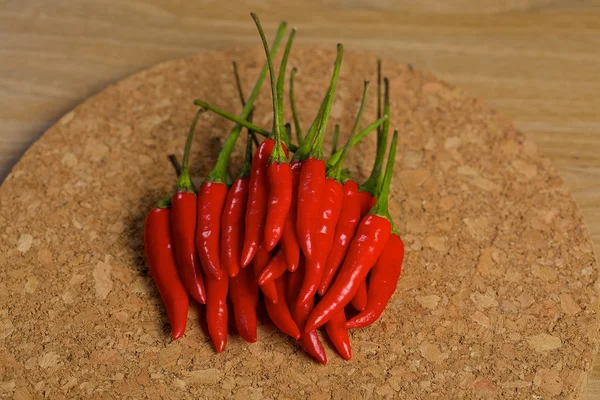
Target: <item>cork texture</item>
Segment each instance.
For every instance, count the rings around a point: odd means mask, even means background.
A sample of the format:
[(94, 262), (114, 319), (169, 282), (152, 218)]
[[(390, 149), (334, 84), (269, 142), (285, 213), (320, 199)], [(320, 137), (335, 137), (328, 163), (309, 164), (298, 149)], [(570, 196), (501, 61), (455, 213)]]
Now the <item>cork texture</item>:
[[(195, 307), (190, 308), (187, 334), (180, 340), (171, 343), (167, 319), (143, 258), (142, 231), (145, 214), (156, 201), (172, 193), (176, 179), (166, 156), (171, 151), (181, 156), (187, 130), (194, 113), (193, 99), (200, 98), (238, 114), (241, 108), (232, 78), (231, 60), (238, 60), (247, 94), (265, 59), (260, 46), (224, 52), (214, 52), (162, 64), (116, 83), (67, 114), (27, 151), (0, 189), (0, 397), (31, 398), (234, 398), (238, 399), (457, 398), (578, 398), (597, 350), (598, 269), (589, 235), (576, 205), (553, 167), (520, 132), (486, 105), (456, 88), (392, 60), (383, 60), (384, 74), (390, 77), (392, 124), (400, 133), (390, 209), (407, 247), (404, 271), (397, 291), (382, 318), (371, 327), (350, 332), (355, 357), (347, 363), (329, 349), (325, 368), (304, 355), (298, 344), (266, 322), (259, 327), (259, 342), (250, 345), (231, 334), (226, 352), (216, 356)], [(333, 49), (297, 46), (292, 52), (290, 64), (298, 66), (296, 94), (303, 127), (307, 129), (325, 91), (335, 56)], [(342, 137), (347, 137), (357, 110), (364, 78), (372, 80), (372, 91), (365, 122), (375, 118), (375, 56), (346, 51), (331, 121), (342, 125)], [(190, 163), (197, 185), (215, 162), (214, 142), (227, 134), (233, 124), (207, 112), (201, 117)], [(370, 172), (376, 146), (373, 134), (355, 149), (348, 162), (359, 182)], [(269, 81), (263, 87), (254, 121), (263, 127), (271, 127)], [(232, 173), (237, 173), (244, 151), (240, 142), (233, 157)]]

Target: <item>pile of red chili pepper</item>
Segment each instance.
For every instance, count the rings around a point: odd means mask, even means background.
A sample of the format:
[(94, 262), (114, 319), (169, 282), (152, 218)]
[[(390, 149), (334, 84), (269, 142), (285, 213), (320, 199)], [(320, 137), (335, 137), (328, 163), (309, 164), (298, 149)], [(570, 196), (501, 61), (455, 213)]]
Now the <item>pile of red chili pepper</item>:
[[(290, 76), (289, 97), (297, 145), (291, 142), (291, 124), (283, 123), (284, 83), (288, 58), (296, 30), (289, 35), (277, 78), (272, 61), (286, 30), (286, 24), (282, 22), (270, 49), (257, 16), (252, 14), (263, 43), (267, 60), (250, 95), (245, 99), (234, 62), (234, 70), (243, 109), (239, 118), (200, 100), (194, 101), (199, 108), (190, 128), (174, 195), (158, 203), (147, 215), (144, 233), (145, 250), (151, 274), (157, 286), (171, 326), (173, 339), (179, 339), (185, 332), (190, 297), (204, 306), (209, 335), (218, 353), (225, 349), (229, 330), (228, 314), (233, 311), (234, 329), (248, 343), (257, 341), (257, 310), (262, 303), (269, 318), (280, 331), (299, 341), (306, 352), (324, 365), (328, 359), (316, 330), (322, 326), (338, 353), (345, 359), (352, 358), (348, 329), (370, 326), (379, 318), (395, 290), (400, 275), (404, 252), (403, 244), (388, 212), (388, 197), (396, 152), (397, 132), (393, 134), (385, 171), (383, 167), (387, 144), (390, 104), (387, 78), (381, 86), (381, 65), (378, 61), (377, 120), (360, 130), (362, 117), (370, 84), (365, 82), (363, 96), (353, 127), (343, 148), (337, 149), (339, 126), (335, 127), (332, 153), (328, 158), (323, 155), (323, 145), (342, 61), (343, 47), (339, 45), (330, 84), (313, 122), (304, 135), (294, 103), (294, 80), (297, 70), (293, 69)], [(192, 184), (188, 170), (191, 144), (198, 119), (205, 110), (215, 112), (237, 123), (221, 148), (216, 164), (197, 191)], [(369, 133), (377, 130), (377, 153), (371, 176), (360, 187), (343, 166), (349, 151)], [(251, 123), (254, 104), (267, 73), (270, 77), (273, 103), (273, 125), (270, 132)], [(248, 130), (245, 160), (238, 177), (232, 182), (228, 175), (227, 165), (235, 145), (244, 127)], [(253, 146), (257, 134), (265, 137), (254, 153)]]

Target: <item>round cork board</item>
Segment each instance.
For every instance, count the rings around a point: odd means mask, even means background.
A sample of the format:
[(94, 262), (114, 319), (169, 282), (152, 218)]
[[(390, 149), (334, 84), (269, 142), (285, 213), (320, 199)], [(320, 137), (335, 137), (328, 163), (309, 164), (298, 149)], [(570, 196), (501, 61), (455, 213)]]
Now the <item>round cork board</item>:
[[(351, 332), (354, 358), (346, 363), (330, 349), (325, 368), (304, 355), (298, 344), (267, 323), (259, 327), (259, 342), (250, 345), (231, 334), (227, 351), (216, 356), (193, 306), (184, 339), (171, 343), (166, 317), (144, 260), (141, 232), (146, 212), (158, 200), (173, 192), (175, 176), (166, 157), (171, 151), (181, 155), (188, 127), (195, 110), (192, 100), (200, 97), (226, 110), (241, 111), (229, 64), (236, 59), (248, 93), (265, 58), (259, 46), (235, 51), (208, 53), (159, 65), (117, 83), (67, 114), (32, 146), (0, 188), (0, 395), (19, 395), (23, 398), (228, 398), (247, 399), (278, 398), (342, 399), (351, 398), (569, 398), (579, 396), (595, 355), (598, 305), (597, 267), (590, 238), (576, 205), (548, 160), (537, 155), (536, 146), (490, 108), (458, 89), (392, 60), (383, 60), (384, 73), (391, 81), (392, 124), (401, 132), (390, 209), (407, 246), (405, 266), (397, 291), (380, 321), (368, 328)], [(304, 129), (315, 113), (327, 84), (335, 55), (331, 48), (296, 47), (289, 64), (298, 66), (297, 97)], [(375, 83), (375, 56), (346, 51), (331, 123), (340, 123), (345, 136), (351, 128), (365, 77)], [(233, 124), (207, 112), (199, 124), (192, 161), (193, 174), (199, 184), (215, 160), (215, 138), (223, 138)], [(348, 161), (359, 181), (369, 173), (375, 149), (375, 135), (356, 148)], [(260, 97), (255, 123), (270, 128), (270, 99), (268, 80)], [(374, 85), (365, 121), (375, 119)], [(236, 173), (244, 150), (239, 144), (231, 168)]]

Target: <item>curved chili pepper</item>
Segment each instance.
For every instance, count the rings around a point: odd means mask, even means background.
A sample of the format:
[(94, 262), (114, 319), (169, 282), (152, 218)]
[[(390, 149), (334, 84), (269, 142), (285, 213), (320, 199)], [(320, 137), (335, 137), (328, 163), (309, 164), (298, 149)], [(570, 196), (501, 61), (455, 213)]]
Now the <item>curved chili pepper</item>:
[(266, 139), (260, 144), (252, 161), (250, 176), (248, 199), (245, 220), (245, 231), (241, 262), (242, 267), (247, 266), (253, 259), (259, 247), (263, 243), (264, 223), (267, 212), (268, 198), (267, 163), (274, 145), (274, 139)]
[[(368, 179), (360, 186), (359, 190), (361, 218), (365, 216), (372, 208), (375, 204), (377, 191), (383, 178), (381, 173), (386, 150), (389, 127), (389, 116), (390, 112), (389, 93), (389, 83), (387, 78), (384, 78), (383, 116), (388, 117), (385, 121), (378, 129), (377, 138), (377, 153), (372, 171)], [(356, 296), (352, 301), (353, 307), (360, 311), (366, 306), (367, 296), (367, 281), (361, 283)], [(380, 117), (382, 110), (381, 103), (382, 99), (381, 92), (381, 60), (377, 61), (378, 92), (377, 113)]]
[(288, 299), (288, 304), (290, 304), (292, 315), (301, 332), (300, 342), (305, 351), (312, 357), (325, 366), (327, 362), (327, 356), (318, 336), (317, 331), (313, 330), (306, 332), (304, 328), (307, 319), (314, 307), (314, 298), (305, 303), (300, 303), (297, 301), (299, 292), (305, 273), (305, 265), (304, 267), (305, 258), (301, 257), (297, 270), (289, 276), (287, 293)]
[(285, 259), (288, 270), (293, 272), (297, 268), (300, 255), (300, 246), (296, 234), (297, 199), (298, 185), (302, 163), (296, 161), (291, 163), (291, 172), (292, 194), (289, 211), (284, 226), (280, 242), (281, 249), (285, 255)]
[(302, 287), (300, 292), (298, 301), (304, 303), (314, 296), (321, 281), (325, 265), (333, 239), (336, 224), (339, 217), (343, 200), (343, 194), (342, 185), (337, 181), (328, 177), (325, 182), (325, 188), (317, 218), (314, 224), (314, 229), (312, 235), (314, 239), (314, 256), (306, 261), (306, 272)]
[(239, 177), (234, 182), (228, 193), (221, 219), (222, 228), (221, 235), (221, 264), (230, 277), (235, 277), (238, 273), (240, 269), (240, 258), (243, 242), (244, 219), (248, 190), (249, 179), (246, 177)]
[(296, 339), (300, 339), (300, 331), (291, 314), (289, 305), (286, 300), (286, 283), (287, 277), (285, 274), (275, 280), (279, 301), (275, 304), (268, 301), (265, 304), (268, 315), (277, 328), (284, 333)]
[(280, 74), (276, 84), (272, 60), (260, 25), (256, 19), (263, 42), (268, 62), (271, 80), (274, 118), (273, 126), (274, 146), (268, 162), (267, 170), (268, 184), (268, 212), (266, 217), (264, 237), (264, 244), (267, 250), (272, 250), (278, 243), (281, 237), (292, 200), (292, 172), (282, 142), (282, 135), (286, 130), (283, 123), (283, 88), (288, 57), (295, 34), (295, 28), (291, 32), (284, 53), (280, 68)]
[[(258, 278), (271, 259), (272, 258), (271, 254), (265, 247), (261, 245), (257, 250), (256, 254), (252, 262), (253, 266), (254, 275)], [(267, 300), (273, 303), (277, 303), (278, 299), (277, 290), (274, 281), (268, 281), (264, 283), (264, 285), (260, 286), (262, 292)]]
[[(196, 239), (196, 244), (204, 271), (217, 279), (223, 275), (220, 264), (221, 217), (225, 204), (227, 192), (227, 165), (236, 142), (242, 129), (242, 125), (236, 124), (230, 133), (218, 157), (215, 167), (208, 175), (200, 190), (198, 201), (198, 215)], [(267, 72), (268, 63), (262, 69), (251, 93), (242, 111), (240, 118), (245, 120), (250, 114)], [(273, 44), (273, 52), (274, 54), (284, 33), (286, 24), (281, 24)]]
[(350, 136), (344, 147), (343, 153), (336, 163), (327, 173), (323, 195), (321, 199), (318, 215), (315, 221), (312, 236), (314, 240), (314, 249), (315, 253), (313, 257), (307, 260), (306, 265), (306, 275), (299, 296), (299, 302), (305, 302), (316, 293), (318, 287), (321, 283), (329, 252), (333, 243), (336, 226), (337, 225), (343, 202), (342, 174), (343, 164), (352, 146), (352, 140), (358, 131), (367, 100), (369, 87), (369, 83), (365, 82), (361, 104)]
[(217, 353), (221, 352), (225, 349), (227, 342), (228, 318), (227, 297), (229, 285), (229, 276), (223, 273), (221, 278), (217, 279), (211, 276), (207, 276), (206, 285), (207, 292), (206, 311), (206, 318), (208, 327), (209, 335)]
[(257, 338), (257, 317), (256, 313), (258, 301), (258, 287), (252, 268), (242, 268), (236, 276), (230, 279), (230, 297), (232, 304), (235, 323), (239, 335), (246, 341), (250, 343), (256, 342)]
[(351, 301), (351, 305), (358, 311), (362, 311), (366, 308), (368, 294), (367, 287), (366, 279), (362, 281), (358, 287), (357, 291)]
[(358, 187), (355, 181), (351, 180), (347, 180), (343, 186), (344, 196), (342, 202), (342, 207), (334, 235), (334, 241), (331, 247), (321, 282), (319, 286), (318, 292), (322, 297), (327, 290), (346, 254), (351, 241), (355, 233), (360, 220), (360, 207), (358, 195)]
[(222, 182), (208, 181), (202, 184), (198, 193), (197, 210), (197, 220), (196, 247), (205, 273), (213, 278), (220, 279), (223, 274), (221, 269), (220, 258), (221, 218), (225, 203), (228, 191), (225, 175)]
[(388, 208), (388, 201), (390, 185), (396, 152), (397, 138), (397, 131), (394, 133), (385, 174), (376, 204), (359, 225), (355, 236), (352, 241), (344, 262), (334, 283), (312, 312), (304, 329), (308, 331), (317, 328), (330, 320), (335, 313), (340, 311), (351, 301), (362, 281), (366, 279), (367, 275), (381, 254), (391, 233), (392, 226)]
[(307, 157), (303, 162), (300, 174), (298, 193), (297, 219), (296, 223), (298, 240), (306, 258), (310, 259), (313, 255), (313, 251), (314, 241), (312, 237), (315, 222), (319, 213), (320, 202), (325, 188), (325, 180), (326, 166), (323, 157), (323, 137), (329, 117), (339, 74), (343, 53), (343, 46), (338, 43), (337, 50), (337, 56), (325, 107), (316, 135), (310, 147)]
[(177, 191), (171, 200), (172, 214), (172, 231), (174, 247), (178, 270), (182, 283), (190, 295), (198, 302), (202, 304), (206, 303), (206, 294), (199, 260), (197, 254), (195, 245), (196, 211), (196, 195), (189, 176), (188, 167), (193, 136), (197, 122), (203, 110), (199, 110), (195, 116), (188, 134), (182, 166), (182, 170), (177, 182)]
[[(390, 104), (389, 99), (389, 82), (387, 78), (384, 78), (384, 83), (383, 116), (387, 118), (377, 130), (377, 145), (376, 156), (370, 176), (359, 188), (359, 193), (361, 201), (361, 216), (365, 216), (375, 204), (377, 191), (381, 184), (383, 178), (382, 169), (386, 150), (389, 127)], [(378, 73), (378, 104), (377, 111), (378, 119), (381, 115), (381, 63), (379, 59), (377, 63)]]
[(281, 249), (279, 249), (263, 270), (261, 274), (258, 278), (258, 284), (262, 286), (266, 285), (269, 281), (274, 281), (283, 275), (287, 269), (284, 255)]
[(337, 351), (344, 359), (348, 360), (352, 358), (352, 353), (348, 334), (348, 330), (346, 327), (346, 319), (344, 311), (342, 310), (333, 315), (332, 319), (327, 322), (325, 326), (327, 334)]
[(168, 206), (168, 201), (163, 201), (151, 210), (147, 215), (144, 227), (144, 248), (151, 275), (156, 285), (166, 310), (168, 319), (172, 330), (171, 335), (173, 340), (179, 339), (185, 332), (189, 302), (188, 295), (178, 275), (173, 248), (171, 232), (171, 210)]
[(396, 232), (393, 232), (388, 241), (381, 255), (372, 270), (370, 279), (367, 303), (363, 311), (347, 322), (346, 328), (362, 328), (370, 325), (379, 318), (396, 289), (398, 280), (401, 273), (404, 254), (404, 246), (402, 241)]

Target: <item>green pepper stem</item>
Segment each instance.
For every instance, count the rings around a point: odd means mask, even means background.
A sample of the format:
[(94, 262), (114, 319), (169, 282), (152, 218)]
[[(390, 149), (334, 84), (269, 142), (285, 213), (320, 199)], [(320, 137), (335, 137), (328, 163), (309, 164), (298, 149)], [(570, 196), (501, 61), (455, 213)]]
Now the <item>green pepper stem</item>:
[[(351, 146), (354, 146), (363, 140), (368, 134), (374, 130), (384, 122), (388, 117), (384, 115), (383, 117), (373, 122), (366, 127), (359, 133), (353, 138)], [(328, 168), (331, 168), (339, 159), (344, 149), (340, 149), (335, 152), (326, 162)]]
[[(377, 62), (377, 119), (381, 118), (382, 114), (382, 89), (381, 91), (382, 84), (381, 86), (382, 80), (382, 64), (380, 59), (378, 59)], [(381, 133), (381, 127), (379, 127), (377, 131), (378, 135), (377, 136), (379, 141), (379, 137)]]
[(232, 62), (235, 80), (238, 93), (242, 106), (243, 107), (244, 107), (246, 103), (244, 95), (240, 77), (236, 61), (232, 61)]
[[(241, 126), (241, 128), (245, 128), (249, 129), (255, 133), (267, 138), (271, 137), (272, 133), (252, 123), (247, 120), (233, 115), (210, 104), (204, 101), (198, 99), (193, 102), (201, 108), (205, 109), (223, 117)], [(298, 145), (290, 144), (287, 150), (294, 152), (298, 151)]]
[(390, 216), (388, 207), (390, 186), (392, 177), (396, 154), (396, 150), (398, 138), (398, 132), (396, 129), (393, 134), (393, 135), (384, 176), (382, 183), (378, 189), (377, 200), (370, 212), (371, 214), (380, 216), (385, 218), (393, 224), (392, 218)]
[[(273, 105), (273, 127), (272, 131), (275, 143), (270, 158), (270, 162), (276, 162), (281, 163), (287, 161), (283, 150), (281, 137), (283, 128), (283, 114), (280, 105), (280, 98), (278, 92), (279, 84), (276, 80), (272, 58), (269, 50), (268, 43), (258, 16), (252, 12), (251, 15), (256, 25), (258, 31), (265, 51), (271, 84), (272, 99)], [(288, 39), (284, 53), (282, 64), (282, 68), (284, 68), (295, 34), (295, 30), (293, 29)], [(283, 85), (283, 78), (280, 83)], [(283, 73), (286, 74), (284, 69)]]
[(220, 109), (204, 101), (198, 99), (194, 101), (195, 104), (203, 109), (210, 111), (231, 121), (234, 122), (242, 128), (244, 127), (253, 131), (258, 134), (267, 138), (271, 136), (271, 133), (264, 129), (258, 126), (253, 124), (246, 119), (236, 116), (230, 113)]
[(334, 130), (334, 132), (332, 142), (331, 155), (332, 155), (339, 149), (337, 149), (339, 138), (340, 125), (338, 124), (336, 124)]
[(321, 120), (319, 124), (319, 128), (314, 139), (308, 156), (318, 159), (323, 159), (323, 153), (322, 148), (324, 135), (331, 111), (331, 109), (333, 102), (335, 90), (337, 83), (343, 55), (343, 44), (337, 44), (337, 55), (331, 81), (324, 112)]
[(330, 170), (328, 171), (327, 176), (338, 181), (342, 181), (342, 171), (343, 165), (348, 154), (351, 149), (354, 145), (352, 143), (359, 129), (363, 114), (366, 107), (369, 89), (369, 81), (365, 81), (364, 86), (361, 103), (357, 114), (353, 128), (349, 137), (346, 143), (342, 149), (342, 152), (339, 158)]
[(171, 198), (172, 198), (171, 196), (167, 198), (161, 200), (156, 203), (155, 207), (161, 209), (170, 208), (171, 206)]
[[(210, 182), (218, 182), (227, 183), (227, 165), (243, 126), (242, 124), (237, 123), (232, 130), (227, 138), (222, 150), (219, 154), (214, 168), (208, 175), (206, 180)], [(267, 73), (268, 65), (264, 65), (261, 71), (253, 89), (243, 108), (239, 120), (246, 120), (253, 108), (254, 104)], [(284, 21), (279, 26), (275, 39), (272, 45), (272, 52), (274, 55), (284, 34), (287, 25)], [(219, 114), (214, 107), (206, 107), (201, 105), (203, 102), (196, 100), (195, 104), (203, 108), (210, 110)]]
[(286, 145), (289, 145), (291, 137), (284, 128), (284, 87), (287, 64), (292, 45), (296, 32), (296, 28), (293, 28), (288, 38), (288, 39), (281, 63), (277, 83), (277, 94), (278, 108), (280, 128), (280, 134), (282, 135), (282, 139)]
[(389, 92), (389, 82), (387, 78), (384, 78), (384, 108), (383, 112), (388, 118), (383, 124), (378, 132), (377, 139), (377, 146), (376, 157), (374, 163), (373, 168), (369, 177), (360, 187), (359, 190), (367, 192), (373, 196), (375, 196), (383, 178), (382, 169), (386, 151), (388, 132), (389, 132), (389, 117), (390, 113)]
[[(182, 169), (181, 163), (180, 163), (175, 154), (169, 154), (168, 157), (175, 172), (178, 177), (181, 175)], [(196, 189), (193, 183), (194, 182), (191, 182), (192, 188), (195, 193)]]
[[(250, 130), (248, 130), (246, 147), (244, 163), (241, 169), (239, 174), (239, 178), (243, 179), (250, 176), (251, 167), (253, 155), (253, 132)], [(248, 121), (252, 121), (254, 111), (249, 114)]]
[(329, 88), (328, 88), (319, 108), (318, 112), (301, 144), (297, 152), (294, 154), (293, 161), (303, 161), (307, 158), (316, 133), (317, 132), (325, 110), (328, 98)]
[(176, 188), (177, 191), (194, 192), (194, 190), (188, 171), (189, 161), (193, 139), (198, 120), (200, 116), (205, 110), (200, 109), (196, 113), (190, 127), (186, 141), (181, 170), (181, 172), (177, 181)]
[(295, 102), (294, 90), (295, 76), (298, 70), (295, 66), (291, 71), (290, 78), (290, 87), (289, 91), (290, 103), (294, 125), (295, 130), (298, 143), (298, 145), (302, 145), (303, 141), (303, 136), (296, 107)]
[(175, 154), (169, 154), (168, 157), (175, 171), (177, 176), (179, 176), (181, 173), (182, 168), (180, 163), (177, 158)]

